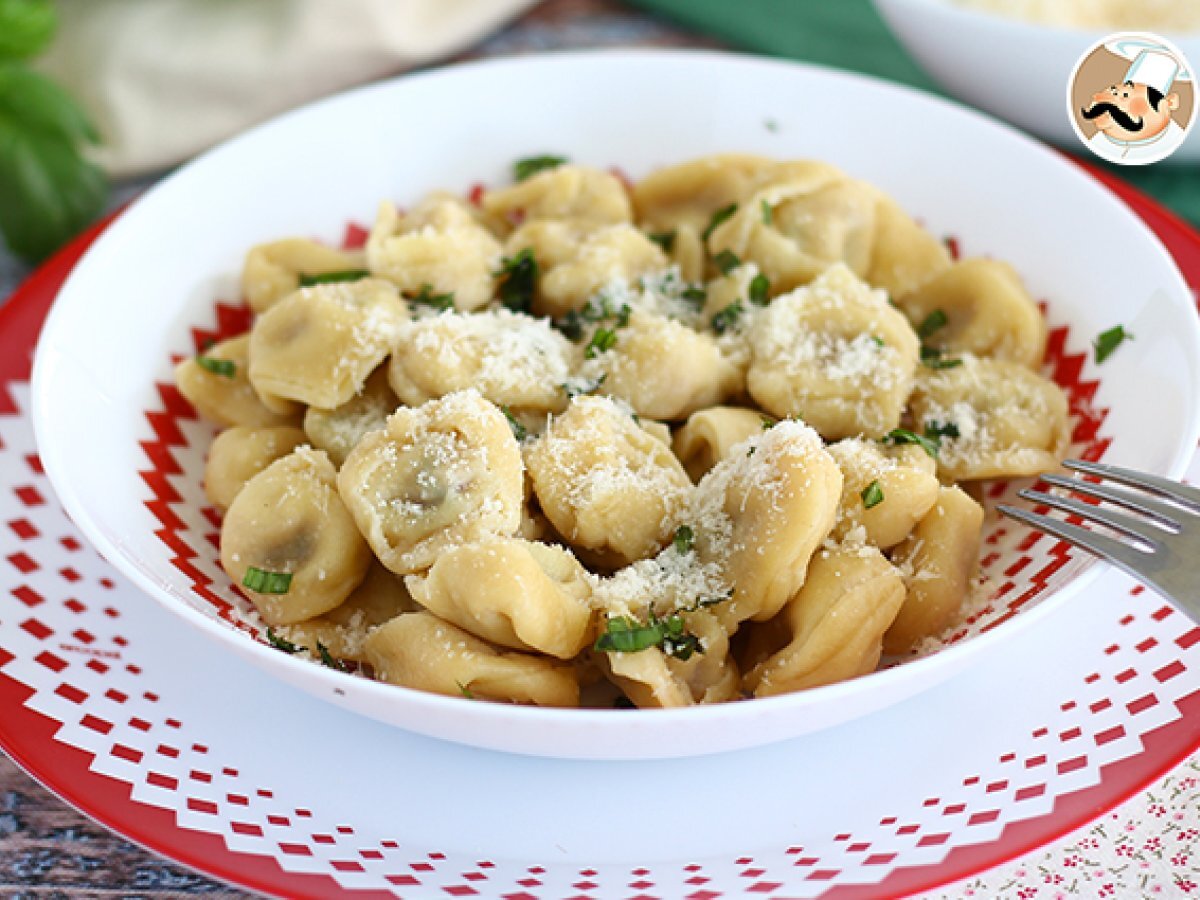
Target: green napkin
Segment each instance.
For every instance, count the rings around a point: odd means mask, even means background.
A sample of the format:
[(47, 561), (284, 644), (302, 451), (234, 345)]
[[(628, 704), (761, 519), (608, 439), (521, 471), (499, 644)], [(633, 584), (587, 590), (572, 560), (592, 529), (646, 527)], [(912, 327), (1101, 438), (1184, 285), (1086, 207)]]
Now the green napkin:
[[(935, 92), (940, 92), (912, 61), (867, 0), (634, 0), (638, 5), (669, 16), (685, 24), (755, 52), (813, 62), (875, 75)], [(1146, 168), (1108, 167), (1122, 178), (1154, 196), (1195, 224), (1200, 225), (1200, 169), (1194, 166), (1155, 166)]]

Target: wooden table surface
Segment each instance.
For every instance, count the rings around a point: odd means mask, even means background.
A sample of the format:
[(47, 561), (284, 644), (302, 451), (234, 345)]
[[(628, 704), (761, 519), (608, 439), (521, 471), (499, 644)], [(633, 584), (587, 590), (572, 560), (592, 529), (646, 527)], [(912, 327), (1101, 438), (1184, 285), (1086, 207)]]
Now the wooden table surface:
[[(72, 809), (36, 783), (0, 753), (0, 897), (15, 900), (68, 897), (185, 897), (242, 898), (251, 896), (165, 860), (119, 838)], [(463, 54), (463, 58), (509, 55), (560, 49), (613, 46), (720, 46), (707, 39), (614, 0), (547, 0), (481, 45)], [(0, 249), (0, 298), (7, 298), (28, 271)], [(153, 179), (117, 185), (113, 203), (120, 202), (147, 186)]]

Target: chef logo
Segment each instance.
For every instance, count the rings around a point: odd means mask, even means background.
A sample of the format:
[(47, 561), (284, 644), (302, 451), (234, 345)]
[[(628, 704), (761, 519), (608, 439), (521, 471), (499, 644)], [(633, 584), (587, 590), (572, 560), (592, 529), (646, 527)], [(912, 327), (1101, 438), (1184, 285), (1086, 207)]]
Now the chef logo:
[(1092, 47), (1076, 65), (1068, 90), (1069, 113), (1076, 133), (1092, 152), (1106, 161), (1122, 165), (1147, 165), (1168, 158), (1182, 143), (1196, 120), (1197, 98), (1190, 64), (1176, 47), (1157, 35), (1142, 33), (1124, 33), (1109, 37)]

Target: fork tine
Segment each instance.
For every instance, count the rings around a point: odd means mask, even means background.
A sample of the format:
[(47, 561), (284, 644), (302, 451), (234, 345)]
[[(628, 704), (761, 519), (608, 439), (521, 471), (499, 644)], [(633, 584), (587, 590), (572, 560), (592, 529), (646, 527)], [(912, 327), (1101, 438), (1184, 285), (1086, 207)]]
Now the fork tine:
[(1123, 542), (1044, 515), (1031, 512), (1004, 504), (998, 504), (996, 508), (1005, 515), (1029, 525), (1038, 530), (1059, 538), (1076, 547), (1116, 564), (1135, 574), (1148, 555)]
[(1027, 489), (1018, 490), (1018, 496), (1036, 503), (1041, 503), (1091, 521), (1097, 522), (1130, 538), (1146, 552), (1154, 552), (1160, 549), (1160, 545), (1137, 528), (1140, 524), (1144, 528), (1148, 522), (1109, 509), (1088, 504), (1075, 499)]
[(1164, 478), (1120, 467), (1079, 460), (1066, 460), (1062, 463), (1066, 468), (1105, 478), (1131, 487), (1138, 488), (1179, 503), (1187, 511), (1200, 516), (1200, 489)]
[(1181, 511), (1176, 507), (1160, 502), (1151, 495), (1115, 488), (1108, 485), (1089, 482), (1048, 473), (1040, 476), (1042, 482), (1081, 494), (1098, 498), (1138, 513), (1144, 516), (1150, 521), (1171, 532), (1178, 533), (1181, 528), (1181, 523), (1172, 517), (1172, 513), (1177, 514)]

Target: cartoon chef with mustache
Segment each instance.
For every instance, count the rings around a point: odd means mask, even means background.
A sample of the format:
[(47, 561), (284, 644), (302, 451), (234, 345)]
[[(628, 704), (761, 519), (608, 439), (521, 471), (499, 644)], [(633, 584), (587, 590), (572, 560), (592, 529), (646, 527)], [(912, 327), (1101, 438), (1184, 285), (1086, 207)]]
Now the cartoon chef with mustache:
[(1106, 50), (1132, 60), (1122, 83), (1111, 85), (1095, 93), (1090, 103), (1080, 111), (1083, 118), (1094, 123), (1098, 131), (1087, 142), (1090, 148), (1103, 159), (1120, 164), (1143, 165), (1158, 161), (1173, 153), (1185, 139), (1187, 131), (1172, 117), (1181, 107), (1180, 95), (1172, 90), (1178, 81), (1191, 81), (1191, 75), (1177, 54), (1166, 46), (1146, 39), (1123, 38), (1105, 44)]

